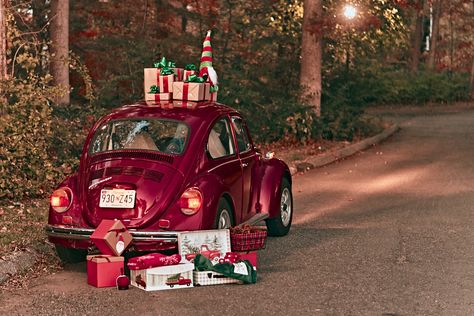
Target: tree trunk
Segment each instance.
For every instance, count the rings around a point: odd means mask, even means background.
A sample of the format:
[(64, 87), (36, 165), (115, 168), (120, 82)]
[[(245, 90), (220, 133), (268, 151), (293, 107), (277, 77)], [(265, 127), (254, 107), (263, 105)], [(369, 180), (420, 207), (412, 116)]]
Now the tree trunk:
[(321, 76), (322, 54), (322, 29), (321, 25), (322, 15), (322, 0), (304, 0), (304, 8), (301, 55), (302, 59), (301, 63), (300, 84), (303, 90), (302, 97), (302, 101), (313, 106), (317, 116), (321, 115), (321, 99), (322, 81)]
[[(474, 55), (471, 56), (472, 62), (470, 78), (470, 85), (471, 99), (474, 100)], [(474, 21), (474, 0), (472, 0), (472, 8), (471, 21)], [(471, 53), (473, 53), (472, 51)]]
[(67, 105), (70, 103), (69, 84), (69, 64), (68, 60), (69, 44), (69, 0), (51, 0), (51, 12), (52, 18), (50, 26), (51, 46), (51, 62), (50, 69), (55, 85), (62, 86), (65, 90), (65, 94), (57, 99), (57, 103), (61, 105)]
[(470, 85), (471, 99), (474, 100), (474, 55), (472, 58), (472, 62), (470, 78)]
[(7, 66), (6, 59), (7, 51), (6, 53), (7, 48), (6, 45), (7, 41), (6, 34), (6, 0), (0, 0), (0, 81), (3, 80), (7, 79)]
[(432, 9), (432, 29), (430, 41), (430, 49), (428, 59), (428, 63), (427, 65), (428, 69), (433, 70), (435, 69), (436, 56), (437, 50), (437, 44), (439, 36), (439, 28), (441, 13), (442, 4), (442, 0), (433, 0)]
[(412, 27), (411, 48), (410, 71), (414, 73), (418, 72), (420, 58), (421, 52), (421, 47), (423, 32), (422, 28), (423, 26), (423, 9), (424, 3), (423, 5), (424, 0), (418, 0), (415, 7), (413, 11), (413, 22)]

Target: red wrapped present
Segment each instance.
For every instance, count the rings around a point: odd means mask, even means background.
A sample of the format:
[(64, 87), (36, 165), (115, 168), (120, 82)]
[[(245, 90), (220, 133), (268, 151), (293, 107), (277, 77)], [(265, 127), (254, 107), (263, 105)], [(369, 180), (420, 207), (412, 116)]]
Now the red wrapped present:
[(106, 219), (101, 221), (101, 222), (94, 232), (90, 237), (92, 241), (96, 246), (102, 254), (120, 256), (127, 247), (132, 241), (132, 237), (123, 224), (120, 220), (110, 220)]
[(183, 81), (188, 81), (189, 77), (193, 75), (197, 75), (197, 68), (195, 64), (187, 64), (184, 69), (183, 77)]
[(238, 254), (241, 260), (248, 260), (256, 270), (257, 268), (257, 251), (249, 251), (245, 252), (236, 252), (236, 254)]
[(160, 253), (152, 253), (141, 256), (132, 258), (128, 260), (127, 265), (130, 270), (141, 270), (160, 266), (175, 265), (181, 262), (181, 256), (178, 254), (167, 256)]
[(266, 229), (259, 228), (248, 225), (243, 225), (245, 226), (239, 227), (239, 226), (231, 228), (230, 233), (231, 245), (232, 251), (236, 252), (257, 250), (265, 248), (266, 241), (267, 237), (267, 233)]
[(123, 275), (124, 263), (124, 258), (119, 256), (97, 255), (88, 255), (87, 258), (87, 280), (88, 284), (97, 287), (115, 287), (117, 279), (120, 275)]
[(160, 69), (158, 68), (144, 68), (144, 92), (145, 94), (149, 92), (152, 86), (159, 86), (159, 81)]
[(248, 260), (256, 270), (257, 266), (257, 252), (255, 251), (248, 251), (246, 252), (227, 252), (224, 257), (219, 259), (219, 263), (229, 263), (233, 264), (244, 260)]
[(174, 73), (174, 80), (177, 81), (183, 81), (184, 71), (184, 69), (182, 68), (170, 68), (173, 69)]
[(217, 102), (217, 91), (213, 91), (214, 88), (210, 85), (212, 84), (207, 83), (206, 86), (204, 100), (211, 101)]
[(167, 75), (160, 75), (159, 78), (159, 83), (160, 93), (168, 93), (173, 92), (173, 86), (174, 78), (174, 74), (171, 74)]
[[(144, 68), (144, 90), (146, 94), (149, 91), (152, 86), (159, 86), (159, 79), (161, 72), (161, 68)], [(172, 70), (173, 70), (174, 77), (174, 81), (181, 81), (183, 80), (184, 70), (183, 68), (168, 68)]]
[(173, 98), (177, 100), (194, 101), (199, 101), (204, 100), (205, 83), (193, 82), (173, 82)]
[(196, 75), (196, 70), (187, 70), (185, 69), (183, 73), (183, 81), (184, 81), (188, 80), (189, 76), (194, 75)]

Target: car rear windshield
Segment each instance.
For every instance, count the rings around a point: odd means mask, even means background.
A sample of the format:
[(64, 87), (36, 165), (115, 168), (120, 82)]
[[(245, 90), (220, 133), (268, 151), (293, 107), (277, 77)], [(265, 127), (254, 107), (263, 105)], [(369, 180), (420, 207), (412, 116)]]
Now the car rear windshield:
[(89, 152), (93, 154), (108, 151), (125, 150), (129, 149), (142, 150), (157, 151), (170, 154), (180, 154), (184, 152), (189, 132), (188, 126), (183, 122), (158, 119), (150, 119), (136, 119), (114, 120), (108, 122), (97, 129), (93, 137), (89, 147)]

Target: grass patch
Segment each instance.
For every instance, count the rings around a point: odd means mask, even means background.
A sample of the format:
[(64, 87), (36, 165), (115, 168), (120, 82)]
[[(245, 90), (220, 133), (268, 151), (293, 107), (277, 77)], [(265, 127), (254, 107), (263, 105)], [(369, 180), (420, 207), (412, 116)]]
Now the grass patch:
[(32, 248), (40, 252), (44, 252), (45, 247), (47, 247), (47, 237), (45, 233), (44, 228), (47, 222), (49, 203), (47, 199), (35, 199), (30, 201), (16, 202), (5, 200), (0, 200), (0, 253), (9, 253), (18, 250), (22, 250), (28, 248)]

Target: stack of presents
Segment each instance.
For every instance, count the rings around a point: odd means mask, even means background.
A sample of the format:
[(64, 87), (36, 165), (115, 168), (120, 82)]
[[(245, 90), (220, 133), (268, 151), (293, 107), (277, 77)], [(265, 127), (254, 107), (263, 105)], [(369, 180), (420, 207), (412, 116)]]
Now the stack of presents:
[(214, 230), (186, 231), (178, 233), (178, 253), (167, 255), (159, 253), (149, 253), (126, 260), (122, 255), (132, 241), (131, 235), (120, 220), (103, 220), (93, 233), (91, 239), (101, 253), (97, 255), (88, 255), (87, 260), (87, 272), (88, 284), (97, 287), (116, 287), (120, 289), (127, 289), (131, 285), (146, 291), (186, 288), (197, 286), (225, 284), (247, 284), (256, 283), (257, 275), (257, 251), (265, 248), (267, 230), (246, 225), (228, 229)]
[(173, 61), (169, 61), (164, 57), (159, 61), (154, 64), (154, 68), (144, 68), (144, 83), (145, 101), (150, 101), (154, 102), (175, 100), (190, 101), (217, 101), (217, 92), (218, 88), (217, 75), (212, 65), (212, 53), (210, 31), (208, 31), (203, 46), (199, 69), (193, 64), (189, 64), (182, 68), (177, 67)]

